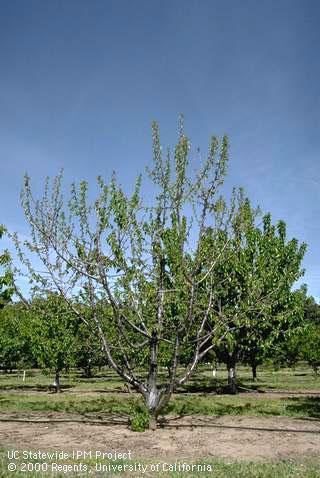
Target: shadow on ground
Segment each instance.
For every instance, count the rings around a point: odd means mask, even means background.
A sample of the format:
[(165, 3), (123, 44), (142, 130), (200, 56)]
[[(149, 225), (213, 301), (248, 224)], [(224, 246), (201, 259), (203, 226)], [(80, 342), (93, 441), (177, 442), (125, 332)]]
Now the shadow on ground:
[(292, 397), (285, 399), (290, 402), (286, 407), (287, 410), (293, 414), (300, 414), (307, 417), (313, 418), (320, 419), (320, 397)]
[[(42, 385), (38, 384), (32, 385), (23, 384), (19, 385), (15, 384), (2, 384), (4, 385), (0, 385), (0, 392), (3, 391), (17, 391), (22, 390), (29, 391), (46, 392), (50, 391), (51, 388), (52, 390), (52, 385)], [(60, 390), (67, 390), (72, 388), (76, 385), (62, 385)]]
[[(188, 383), (182, 387), (178, 389), (176, 393), (180, 394), (185, 393), (200, 393), (225, 394), (229, 394), (229, 388), (225, 380), (221, 380), (217, 379), (214, 380), (210, 379), (205, 379), (201, 380), (197, 379), (198, 380), (192, 380)], [(275, 386), (268, 385), (266, 388), (264, 383), (254, 382), (252, 384), (244, 383), (238, 379), (238, 393), (256, 392), (263, 393), (269, 390), (275, 389)]]

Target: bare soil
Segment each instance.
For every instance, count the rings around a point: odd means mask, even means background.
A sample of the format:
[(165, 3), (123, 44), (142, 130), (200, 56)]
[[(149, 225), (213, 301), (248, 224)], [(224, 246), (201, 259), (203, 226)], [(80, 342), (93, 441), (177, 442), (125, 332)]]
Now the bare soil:
[(94, 417), (59, 413), (19, 413), (0, 413), (0, 447), (27, 450), (72, 450), (113, 451), (124, 452), (131, 450), (133, 459), (151, 459), (164, 460), (173, 462), (178, 459), (195, 460), (206, 458), (222, 458), (230, 460), (276, 461), (281, 459), (318, 458), (320, 449), (320, 421), (282, 417), (225, 416), (221, 417), (169, 417), (155, 432), (149, 431), (142, 433), (129, 431), (125, 418), (100, 416), (100, 420)]

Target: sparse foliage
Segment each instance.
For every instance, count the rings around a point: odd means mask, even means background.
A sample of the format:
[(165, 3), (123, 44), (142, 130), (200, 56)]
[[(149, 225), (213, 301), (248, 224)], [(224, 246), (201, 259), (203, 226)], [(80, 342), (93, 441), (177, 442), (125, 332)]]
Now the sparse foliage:
[[(0, 276), (0, 308), (4, 307), (11, 299), (13, 292), (13, 276), (11, 272), (9, 267), (11, 260), (9, 253), (6, 249), (0, 256), (0, 267), (3, 271), (3, 275)], [(0, 224), (0, 240), (2, 237), (4, 233), (5, 235), (6, 230), (4, 226)]]
[[(61, 294), (69, 306), (93, 332), (98, 332), (108, 364), (144, 398), (146, 406), (152, 418), (151, 426), (177, 386), (186, 382), (194, 371), (198, 363), (213, 346), (212, 339), (218, 332), (224, 336), (227, 328), (215, 307), (214, 295), (217, 288), (215, 266), (222, 259), (224, 248), (216, 255), (209, 254), (205, 231), (211, 226), (213, 238), (225, 228), (218, 214), (221, 200), (217, 194), (226, 174), (228, 142), (225, 136), (220, 143), (215, 136), (211, 140), (208, 154), (194, 175), (190, 170), (190, 140), (185, 136), (181, 120), (178, 141), (172, 157), (169, 151), (164, 159), (157, 126), (154, 122), (152, 129), (154, 166), (148, 173), (157, 191), (156, 197), (148, 204), (141, 199), (141, 176), (137, 179), (133, 194), (129, 197), (118, 183), (114, 174), (109, 184), (98, 178), (99, 194), (91, 204), (88, 199), (88, 184), (83, 180), (77, 188), (73, 183), (69, 202), (64, 202), (62, 195), (62, 174), (56, 177), (51, 188), (47, 179), (43, 197), (37, 200), (33, 197), (30, 178), (26, 175), (22, 197), (22, 204), (30, 227), (31, 239), (23, 244), (14, 236), (19, 255), (35, 290), (55, 290)], [(91, 308), (91, 318), (86, 318), (74, 305), (74, 300), (81, 300)], [(101, 300), (106, 300), (112, 310), (112, 317), (106, 329), (104, 312), (99, 306)], [(43, 264), (45, 274), (36, 271), (25, 249), (30, 253), (36, 254)], [(159, 366), (163, 362), (171, 371), (165, 384), (159, 377)], [(185, 348), (192, 350), (190, 361), (182, 371), (179, 367)], [(147, 376), (140, 370), (147, 369)]]

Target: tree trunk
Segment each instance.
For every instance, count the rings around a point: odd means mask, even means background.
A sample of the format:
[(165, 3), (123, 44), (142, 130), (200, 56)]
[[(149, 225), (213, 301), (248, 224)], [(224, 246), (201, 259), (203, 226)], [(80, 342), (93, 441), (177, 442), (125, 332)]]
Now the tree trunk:
[(155, 416), (150, 416), (149, 425), (149, 430), (155, 431), (157, 428), (157, 417)]
[(84, 374), (86, 378), (92, 378), (92, 372), (91, 365), (90, 363), (88, 364), (84, 367)]
[(56, 393), (60, 393), (61, 392), (60, 381), (60, 371), (58, 368), (55, 373), (55, 377), (54, 381), (53, 386), (55, 389)]
[(160, 389), (159, 391), (155, 385), (147, 392), (145, 400), (147, 409), (149, 413), (150, 417), (149, 425), (149, 429), (154, 430), (156, 429), (157, 425), (157, 418), (160, 410), (158, 409), (161, 396)]
[(257, 377), (257, 365), (255, 361), (253, 361), (251, 365), (252, 371), (252, 375), (253, 381), (256, 381)]
[(156, 430), (157, 426), (157, 420), (160, 413), (162, 409), (166, 406), (170, 399), (172, 392), (169, 386), (167, 389), (163, 388), (158, 388), (155, 386), (147, 392), (144, 396), (145, 400), (145, 404), (149, 414), (150, 419), (149, 422), (149, 430)]
[(147, 390), (145, 394), (145, 403), (150, 416), (149, 429), (155, 430), (158, 413), (158, 409), (161, 397), (161, 391), (157, 387), (158, 363), (157, 364), (158, 348), (158, 341), (157, 332), (154, 330), (152, 333), (152, 338), (150, 342), (150, 365), (148, 377), (148, 385)]
[(228, 384), (229, 392), (232, 394), (237, 394), (238, 390), (237, 391), (236, 371), (236, 357), (234, 356), (230, 356), (227, 364), (228, 376)]

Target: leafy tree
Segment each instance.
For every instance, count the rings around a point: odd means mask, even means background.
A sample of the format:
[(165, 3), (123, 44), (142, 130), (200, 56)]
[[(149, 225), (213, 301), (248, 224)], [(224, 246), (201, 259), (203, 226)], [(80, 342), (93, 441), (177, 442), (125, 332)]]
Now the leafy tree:
[(53, 371), (55, 375), (54, 385), (57, 392), (61, 391), (60, 382), (60, 375), (62, 370), (74, 365), (76, 361), (76, 348), (77, 335), (79, 327), (79, 321), (75, 315), (66, 304), (64, 300), (57, 294), (50, 293), (43, 297), (35, 297), (32, 301), (28, 312), (29, 318), (28, 324), (29, 328), (28, 333), (33, 355), (40, 367), (49, 372)]
[(85, 377), (90, 378), (92, 377), (93, 373), (92, 371), (93, 367), (101, 366), (105, 364), (105, 359), (99, 338), (96, 334), (93, 334), (83, 322), (79, 322), (79, 326), (77, 332), (75, 346), (75, 358), (76, 356), (75, 366), (83, 369)]
[[(201, 161), (197, 171), (190, 163), (190, 143), (184, 132), (181, 120), (178, 140), (173, 157), (169, 151), (164, 159), (157, 124), (152, 124), (154, 165), (148, 173), (156, 190), (156, 197), (147, 202), (141, 198), (141, 176), (137, 180), (133, 194), (129, 197), (118, 183), (114, 174), (109, 185), (99, 176), (97, 198), (91, 204), (88, 199), (88, 184), (82, 180), (79, 187), (72, 185), (69, 203), (63, 202), (61, 186), (62, 176), (56, 177), (51, 188), (47, 179), (42, 199), (36, 200), (32, 194), (30, 178), (26, 175), (22, 197), (22, 203), (31, 231), (32, 240), (22, 244), (15, 234), (14, 239), (21, 259), (34, 286), (41, 290), (57, 290), (69, 306), (89, 328), (98, 332), (106, 359), (117, 374), (143, 396), (150, 418), (150, 426), (154, 427), (159, 413), (168, 402), (174, 390), (190, 378), (198, 363), (213, 346), (212, 338), (218, 334), (225, 335), (227, 325), (219, 331), (217, 326), (224, 321), (215, 308), (214, 298), (217, 287), (215, 268), (217, 263), (222, 260), (223, 248), (216, 257), (208, 256), (206, 230), (210, 226), (214, 238), (224, 226), (215, 222), (219, 200), (218, 193), (226, 173), (228, 142), (225, 136), (220, 143), (216, 136), (211, 139), (208, 156)], [(74, 305), (81, 292), (91, 311), (89, 320)], [(36, 272), (27, 252), (37, 254), (47, 274)], [(99, 306), (101, 300), (106, 300), (113, 311), (109, 326), (105, 327), (106, 316)], [(159, 366), (162, 362), (169, 366), (170, 375), (164, 384), (159, 377)], [(189, 362), (181, 369), (183, 353), (187, 349), (193, 350)], [(215, 327), (208, 331), (207, 325), (216, 316)], [(55, 330), (60, 330), (57, 319)]]
[(303, 303), (301, 291), (292, 292), (292, 286), (302, 274), (301, 265), (305, 250), (305, 244), (299, 245), (297, 239), (287, 240), (285, 223), (280, 220), (275, 227), (271, 222), (270, 214), (263, 215), (262, 225), (257, 224), (260, 212), (252, 208), (250, 203), (241, 190), (239, 195), (234, 195), (231, 208), (234, 212), (231, 217), (230, 227), (228, 233), (228, 257), (217, 271), (221, 286), (216, 293), (220, 316), (228, 320), (230, 328), (223, 339), (215, 340), (215, 351), (220, 361), (226, 363), (228, 371), (228, 381), (231, 393), (236, 393), (236, 363), (241, 360), (249, 362), (252, 367), (254, 380), (256, 377), (256, 368), (258, 364), (279, 339), (303, 317)]
[(302, 337), (302, 358), (308, 362), (313, 369), (316, 374), (318, 374), (320, 367), (320, 305), (316, 303), (315, 299), (310, 296), (305, 299), (304, 316), (306, 325), (305, 329), (301, 335)]
[(305, 298), (304, 309), (304, 320), (307, 322), (312, 322), (316, 324), (320, 324), (320, 305), (316, 303), (315, 299), (311, 296), (309, 296)]
[[(9, 253), (6, 249), (0, 256), (0, 267), (4, 270), (4, 274), (0, 278), (0, 309), (4, 307), (11, 299), (13, 292), (13, 277), (9, 267), (11, 259)], [(6, 231), (5, 227), (0, 224), (0, 239)]]
[(301, 355), (303, 359), (307, 361), (317, 375), (320, 369), (320, 322), (309, 322), (306, 327), (304, 331), (303, 336), (301, 333)]
[(30, 345), (25, 332), (26, 328), (26, 311), (23, 304), (18, 303), (16, 304), (9, 304), (0, 310), (0, 366), (6, 371), (32, 364), (32, 359)]
[(272, 353), (268, 353), (264, 358), (265, 363), (271, 363), (278, 369), (283, 366), (289, 367), (293, 367), (299, 360), (303, 360), (302, 351), (302, 344), (303, 330), (305, 329), (305, 325), (303, 323), (295, 328), (294, 328), (284, 335), (283, 340), (279, 340), (272, 349)]
[(307, 361), (316, 373), (318, 373), (320, 362), (320, 358), (319, 353), (320, 343), (319, 339), (320, 335), (320, 307), (316, 302), (313, 297), (307, 295), (307, 289), (302, 287), (303, 313), (303, 318), (297, 323), (295, 328), (290, 329), (289, 333), (285, 335), (284, 340), (280, 341), (275, 348), (271, 357), (273, 362), (278, 366), (285, 365), (290, 367), (295, 365), (300, 360)]

